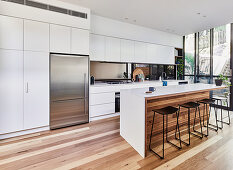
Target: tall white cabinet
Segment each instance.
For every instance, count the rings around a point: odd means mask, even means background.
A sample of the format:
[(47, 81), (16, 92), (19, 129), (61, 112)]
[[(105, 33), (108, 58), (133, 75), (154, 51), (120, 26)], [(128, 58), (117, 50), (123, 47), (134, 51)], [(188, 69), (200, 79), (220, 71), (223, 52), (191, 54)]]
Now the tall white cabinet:
[(23, 51), (9, 50), (5, 50), (1, 49), (0, 52), (0, 106), (1, 104), (0, 111), (0, 134), (9, 133), (17, 131), (23, 130), (24, 125), (23, 124), (23, 119), (24, 115), (23, 108)]
[(49, 124), (49, 53), (43, 52), (39, 52), (25, 51), (24, 54), (24, 129), (30, 129), (39, 127), (48, 126)]
[(23, 19), (16, 18), (4, 16), (0, 15), (0, 48), (3, 49), (22, 50), (23, 50)]

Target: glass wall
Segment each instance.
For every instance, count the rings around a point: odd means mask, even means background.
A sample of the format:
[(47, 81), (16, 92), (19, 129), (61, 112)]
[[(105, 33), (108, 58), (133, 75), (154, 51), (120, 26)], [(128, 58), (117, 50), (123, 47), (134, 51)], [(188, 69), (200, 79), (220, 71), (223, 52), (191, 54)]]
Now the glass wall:
[(185, 37), (185, 43), (186, 41), (185, 50), (185, 74), (188, 75), (194, 75), (195, 60), (194, 59), (195, 47), (194, 42), (195, 34), (191, 34), (186, 36)]
[[(231, 56), (230, 52), (231, 44), (231, 24), (222, 26), (218, 27), (209, 30), (205, 30), (197, 33), (185, 36), (184, 50), (185, 52), (185, 79), (197, 83), (215, 83), (215, 79), (221, 74), (228, 77), (231, 82), (232, 75), (230, 67), (231, 67)], [(228, 88), (230, 89), (226, 89), (218, 91), (214, 91), (213, 95), (222, 95), (226, 92), (230, 92), (232, 86)], [(232, 103), (231, 107), (233, 106)]]
[(230, 24), (222, 26), (213, 29), (214, 38), (213, 43), (214, 41), (213, 50), (213, 75), (216, 76), (220, 75), (221, 74), (227, 76), (231, 76), (230, 65), (230, 38), (231, 40), (230, 33)]
[(199, 69), (199, 74), (197, 75), (210, 75), (210, 30), (204, 30), (206, 31), (199, 32), (198, 35), (198, 49), (199, 59), (198, 58), (199, 65), (198, 63)]

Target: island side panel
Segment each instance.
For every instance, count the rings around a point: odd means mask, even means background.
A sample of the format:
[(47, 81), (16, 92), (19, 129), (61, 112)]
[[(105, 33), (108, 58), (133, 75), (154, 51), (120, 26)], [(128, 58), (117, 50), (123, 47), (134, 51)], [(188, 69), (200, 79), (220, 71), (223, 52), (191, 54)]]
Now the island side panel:
[[(173, 106), (178, 108), (178, 105), (184, 103), (193, 101), (194, 102), (207, 98), (209, 98), (209, 91), (206, 92), (186, 93), (164, 96), (157, 97), (153, 99), (154, 98), (147, 98), (145, 103), (146, 105), (146, 110), (145, 108), (146, 116), (145, 115), (146, 123), (146, 127), (145, 131), (146, 135), (145, 142), (146, 149), (145, 154), (147, 153), (148, 149), (149, 139), (151, 131), (151, 127), (153, 118), (153, 109), (157, 109), (169, 106)], [(152, 143), (156, 148), (156, 145), (161, 144), (162, 140), (162, 115), (160, 115), (156, 113), (153, 134)], [(179, 119), (180, 129), (181, 130), (187, 129), (188, 119), (188, 110), (184, 108), (181, 108), (180, 115)], [(170, 136), (171, 134), (171, 139), (173, 139), (176, 126), (176, 114), (172, 114), (174, 115), (169, 115), (168, 120), (168, 130)], [(193, 125), (193, 122), (195, 114), (195, 109), (191, 109), (191, 125)], [(203, 121), (203, 112), (204, 106), (200, 104), (201, 115)], [(199, 119), (197, 119), (197, 121), (198, 123)], [(197, 118), (199, 117), (197, 114)], [(186, 131), (183, 132), (186, 133)], [(206, 121), (206, 116), (205, 119)]]
[(145, 119), (145, 98), (136, 95), (127, 90), (121, 90), (120, 93), (120, 135), (138, 152), (144, 159), (145, 155), (145, 149), (146, 151), (145, 144), (145, 124), (146, 126)]

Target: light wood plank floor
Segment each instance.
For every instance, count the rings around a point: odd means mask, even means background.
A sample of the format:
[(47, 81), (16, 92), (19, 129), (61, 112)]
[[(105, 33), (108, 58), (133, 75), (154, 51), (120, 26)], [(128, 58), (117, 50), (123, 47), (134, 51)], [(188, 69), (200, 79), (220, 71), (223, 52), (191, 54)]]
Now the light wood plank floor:
[[(191, 147), (183, 146), (183, 149), (178, 151), (177, 149), (167, 144), (165, 146), (165, 160), (160, 160), (151, 153), (144, 159), (119, 135), (119, 117), (102, 120), (93, 122), (88, 124), (34, 134), (0, 141), (0, 170), (20, 170), (18, 169), (30, 170), (36, 169), (41, 170), (59, 169), (63, 170), (70, 169), (101, 169), (99, 170), (108, 169), (110, 170), (115, 169), (174, 169), (179, 170), (196, 169), (194, 170), (203, 169), (211, 170), (216, 169), (227, 170), (233, 169), (233, 126), (224, 125), (224, 129), (218, 132), (210, 131), (210, 136), (201, 140), (192, 136)], [(182, 138), (187, 138), (187, 135), (183, 135)], [(158, 149), (162, 149), (159, 145)]]

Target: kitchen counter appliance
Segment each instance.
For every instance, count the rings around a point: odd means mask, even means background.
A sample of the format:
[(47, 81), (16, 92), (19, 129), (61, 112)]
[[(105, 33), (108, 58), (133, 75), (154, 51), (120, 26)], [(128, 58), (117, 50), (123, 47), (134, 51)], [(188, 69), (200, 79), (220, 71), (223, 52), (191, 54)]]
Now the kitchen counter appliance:
[(54, 129), (80, 124), (89, 122), (89, 77), (89, 57), (82, 55), (69, 55), (51, 54), (50, 59), (50, 128)]

